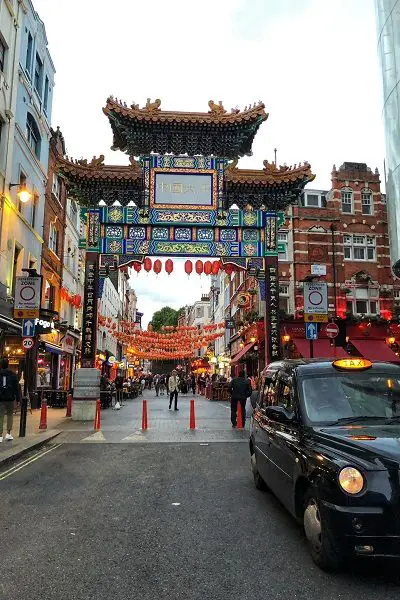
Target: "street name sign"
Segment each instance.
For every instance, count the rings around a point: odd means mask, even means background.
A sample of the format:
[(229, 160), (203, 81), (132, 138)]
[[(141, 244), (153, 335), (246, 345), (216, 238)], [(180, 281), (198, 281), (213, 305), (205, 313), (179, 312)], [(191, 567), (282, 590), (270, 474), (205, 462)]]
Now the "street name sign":
[(21, 276), (16, 278), (14, 304), (14, 318), (34, 318), (39, 317), (39, 313), (41, 294), (41, 277), (29, 277)]
[(311, 323), (307, 323), (305, 324), (306, 332), (306, 339), (310, 340), (314, 340), (318, 339), (318, 325), (312, 322)]
[(325, 276), (326, 274), (326, 265), (324, 264), (312, 264), (311, 267), (311, 274), (317, 276)]

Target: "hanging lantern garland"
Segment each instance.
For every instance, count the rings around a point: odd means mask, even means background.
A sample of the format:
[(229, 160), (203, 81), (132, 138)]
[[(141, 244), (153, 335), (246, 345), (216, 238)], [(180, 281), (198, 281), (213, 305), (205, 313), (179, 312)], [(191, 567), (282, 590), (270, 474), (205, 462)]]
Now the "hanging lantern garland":
[(173, 271), (173, 261), (171, 259), (167, 259), (167, 261), (165, 263), (165, 269), (169, 276)]
[(162, 269), (162, 265), (161, 260), (157, 259), (154, 263), (153, 269), (156, 274), (158, 274), (160, 273)]
[(134, 329), (135, 324), (130, 322), (120, 321), (120, 331), (114, 334), (118, 341), (129, 347), (127, 353), (138, 358), (172, 360), (180, 358), (191, 358), (195, 355), (197, 350), (203, 347), (207, 347), (209, 343), (224, 335), (225, 327), (225, 323), (212, 324), (206, 325), (201, 328), (194, 326), (164, 326), (161, 332), (154, 332), (150, 325), (147, 331), (138, 331)]

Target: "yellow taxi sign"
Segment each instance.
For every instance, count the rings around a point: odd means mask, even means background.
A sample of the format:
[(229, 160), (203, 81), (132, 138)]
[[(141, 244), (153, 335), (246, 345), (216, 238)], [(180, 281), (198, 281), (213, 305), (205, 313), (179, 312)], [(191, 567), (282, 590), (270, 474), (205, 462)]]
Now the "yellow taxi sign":
[(368, 369), (372, 367), (372, 363), (370, 360), (363, 358), (358, 358), (342, 358), (334, 361), (332, 364), (335, 368), (343, 370), (363, 370)]

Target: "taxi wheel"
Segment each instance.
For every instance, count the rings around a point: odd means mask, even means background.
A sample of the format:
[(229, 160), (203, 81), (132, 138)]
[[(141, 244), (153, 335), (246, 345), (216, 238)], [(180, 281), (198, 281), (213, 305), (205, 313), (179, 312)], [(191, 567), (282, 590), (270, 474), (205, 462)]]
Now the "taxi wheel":
[(258, 470), (256, 456), (254, 452), (251, 455), (251, 467), (253, 475), (254, 481), (255, 486), (258, 490), (263, 491), (267, 490), (268, 488), (265, 482), (261, 476)]
[(310, 552), (314, 562), (318, 566), (322, 569), (328, 571), (336, 571), (343, 565), (344, 559), (344, 553), (335, 537), (333, 532), (324, 518), (321, 513), (316, 495), (312, 489), (306, 493), (304, 505), (304, 515), (303, 520), (304, 524), (304, 528), (309, 545)]

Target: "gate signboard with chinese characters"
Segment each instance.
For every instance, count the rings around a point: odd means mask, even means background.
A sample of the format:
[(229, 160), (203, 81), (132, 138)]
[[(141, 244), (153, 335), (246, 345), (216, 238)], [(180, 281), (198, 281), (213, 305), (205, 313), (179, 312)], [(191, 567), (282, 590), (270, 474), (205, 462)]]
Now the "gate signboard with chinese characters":
[(124, 264), (144, 261), (146, 256), (216, 257), (251, 271), (265, 284), (267, 299), (266, 360), (278, 358), (280, 350), (279, 319), (279, 296), (277, 252), (277, 231), (284, 221), (284, 210), (298, 198), (305, 185), (314, 179), (309, 163), (287, 167), (264, 161), (262, 169), (240, 169), (237, 165), (239, 157), (250, 154), (254, 137), (259, 127), (269, 117), (262, 102), (247, 107), (242, 111), (236, 108), (227, 111), (220, 102), (209, 101), (207, 113), (161, 111), (161, 100), (148, 101), (142, 109), (135, 102), (131, 106), (110, 96), (103, 111), (108, 118), (113, 132), (113, 149), (127, 152), (130, 164), (117, 166), (104, 164), (104, 156), (87, 161), (59, 157), (58, 166), (69, 188), (70, 196), (79, 200), (84, 224), (80, 246), (87, 250), (82, 354), (84, 366), (94, 365), (96, 349), (96, 306), (91, 302), (97, 291), (98, 259), (101, 255), (101, 267), (115, 268)]

